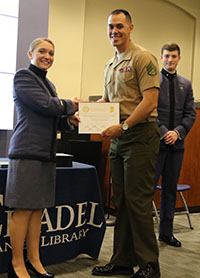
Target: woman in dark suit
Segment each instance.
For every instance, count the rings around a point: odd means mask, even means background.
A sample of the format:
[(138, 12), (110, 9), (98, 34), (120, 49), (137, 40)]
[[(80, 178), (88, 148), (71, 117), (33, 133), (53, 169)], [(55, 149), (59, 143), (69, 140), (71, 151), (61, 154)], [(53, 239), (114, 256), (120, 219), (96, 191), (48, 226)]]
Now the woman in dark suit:
[[(46, 272), (40, 261), (39, 248), (42, 209), (54, 206), (55, 200), (55, 185), (56, 169), (55, 158), (56, 154), (55, 149), (57, 129), (68, 131), (72, 130), (74, 125), (77, 125), (79, 120), (74, 114), (78, 107), (78, 99), (58, 99), (54, 85), (46, 78), (47, 70), (53, 65), (55, 48), (53, 43), (48, 39), (44, 38), (40, 38), (33, 41), (30, 46), (28, 53), (31, 63), (27, 69), (21, 69), (15, 74), (13, 95), (17, 113), (17, 122), (10, 142), (9, 151), (9, 163), (5, 199), (5, 205), (14, 208), (14, 212), (10, 224), (10, 237), (12, 249), (12, 261), (9, 268), (8, 274), (8, 278), (29, 278), (28, 269), (32, 270), (38, 277), (46, 277), (53, 278), (54, 274)], [(23, 249), (25, 240), (27, 247), (27, 259), (24, 261)]]

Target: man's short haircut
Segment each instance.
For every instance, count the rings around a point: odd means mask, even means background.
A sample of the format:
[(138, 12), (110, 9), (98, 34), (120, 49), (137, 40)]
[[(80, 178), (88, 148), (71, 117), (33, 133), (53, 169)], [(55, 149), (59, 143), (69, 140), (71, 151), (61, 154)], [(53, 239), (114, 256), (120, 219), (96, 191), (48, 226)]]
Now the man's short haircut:
[(163, 54), (164, 50), (173, 51), (177, 50), (178, 52), (179, 57), (180, 55), (180, 47), (175, 43), (170, 43), (172, 42), (168, 43), (164, 45), (163, 46), (161, 50), (161, 54)]
[(114, 15), (122, 13), (124, 14), (128, 22), (132, 23), (132, 19), (131, 16), (127, 10), (121, 9), (117, 9), (113, 11), (110, 13), (110, 15)]

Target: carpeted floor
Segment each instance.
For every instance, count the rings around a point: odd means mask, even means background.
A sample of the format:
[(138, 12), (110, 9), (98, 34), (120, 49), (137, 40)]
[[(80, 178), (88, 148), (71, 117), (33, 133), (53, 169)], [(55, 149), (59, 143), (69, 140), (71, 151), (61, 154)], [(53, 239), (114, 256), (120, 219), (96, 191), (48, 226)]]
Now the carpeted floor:
[[(192, 231), (189, 227), (188, 222), (186, 215), (179, 215), (175, 216), (174, 231), (175, 236), (182, 242), (182, 248), (177, 248), (171, 247), (163, 243), (158, 242), (160, 252), (160, 256), (161, 278), (200, 278), (200, 213), (196, 213), (191, 215), (191, 220), (194, 228)], [(98, 261), (94, 260), (89, 257), (85, 255), (80, 256), (75, 259), (58, 264), (46, 267), (47, 271), (55, 273), (55, 278), (81, 278), (96, 277), (91, 275), (91, 270), (94, 266), (98, 265), (102, 265), (106, 264), (109, 260), (112, 253), (113, 226), (108, 226), (106, 232), (101, 251)], [(6, 278), (8, 274), (0, 274), (0, 278)], [(155, 222), (155, 229), (157, 235), (158, 233), (158, 226)], [(126, 276), (117, 275), (119, 276), (112, 276), (121, 278)]]

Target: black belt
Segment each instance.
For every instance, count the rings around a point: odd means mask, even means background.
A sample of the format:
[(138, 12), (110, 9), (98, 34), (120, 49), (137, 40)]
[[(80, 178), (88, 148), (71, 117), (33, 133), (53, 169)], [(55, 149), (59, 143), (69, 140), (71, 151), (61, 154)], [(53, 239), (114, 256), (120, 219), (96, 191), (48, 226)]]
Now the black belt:
[[(156, 117), (149, 117), (144, 120), (145, 121), (139, 122), (141, 123), (152, 122), (156, 122)], [(128, 118), (124, 119), (120, 119), (120, 123), (126, 120)]]

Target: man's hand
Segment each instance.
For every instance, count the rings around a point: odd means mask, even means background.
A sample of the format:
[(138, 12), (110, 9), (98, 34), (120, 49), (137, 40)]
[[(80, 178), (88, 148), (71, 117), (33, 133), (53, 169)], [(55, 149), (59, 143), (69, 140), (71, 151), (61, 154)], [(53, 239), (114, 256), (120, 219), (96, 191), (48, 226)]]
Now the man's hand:
[(109, 127), (101, 132), (102, 137), (111, 137), (109, 138), (113, 139), (120, 136), (123, 132), (122, 127), (121, 129), (121, 124), (117, 124), (119, 125), (114, 125)]
[(69, 122), (74, 125), (77, 126), (78, 126), (78, 124), (80, 121), (80, 116), (79, 118), (78, 113), (75, 113), (75, 114), (69, 117)]
[(168, 131), (165, 136), (164, 138), (165, 144), (173, 145), (177, 140), (179, 136), (177, 132), (175, 131)]

